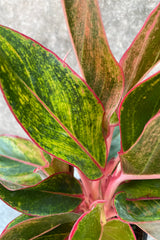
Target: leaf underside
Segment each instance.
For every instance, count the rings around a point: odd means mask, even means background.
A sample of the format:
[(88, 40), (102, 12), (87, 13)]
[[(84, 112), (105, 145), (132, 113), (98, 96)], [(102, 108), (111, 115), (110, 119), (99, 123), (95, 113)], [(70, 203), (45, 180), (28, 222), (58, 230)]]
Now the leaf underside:
[(84, 172), (90, 179), (95, 179), (101, 176), (102, 174), (99, 168), (104, 167), (106, 159), (106, 147), (102, 131), (102, 120), (104, 111), (102, 105), (85, 83), (70, 70), (62, 60), (58, 59), (55, 55), (41, 46), (36, 42), (18, 33), (4, 27), (0, 27), (0, 81), (1, 87), (9, 105), (14, 114), (30, 137), (44, 150), (54, 155), (58, 158), (66, 161), (76, 166)]

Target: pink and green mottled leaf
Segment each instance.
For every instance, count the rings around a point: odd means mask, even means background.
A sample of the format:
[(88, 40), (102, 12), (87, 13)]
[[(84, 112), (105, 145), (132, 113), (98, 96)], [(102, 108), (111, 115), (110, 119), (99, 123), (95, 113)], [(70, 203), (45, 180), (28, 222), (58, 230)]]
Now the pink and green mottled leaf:
[(79, 215), (80, 214), (70, 213), (62, 213), (64, 214), (59, 214), (52, 216), (41, 217), (37, 217), (26, 219), (20, 219), (23, 221), (16, 223), (18, 224), (14, 225), (2, 233), (1, 238), (1, 240), (12, 239), (22, 239), (26, 240), (31, 239), (50, 239), (50, 235), (52, 237), (51, 239), (59, 240), (64, 239), (68, 234), (71, 229), (74, 222), (78, 219)]
[(42, 216), (60, 213), (71, 211), (75, 209), (81, 202), (82, 194), (81, 188), (79, 182), (69, 174), (62, 173), (60, 174), (56, 174), (48, 178), (36, 185), (18, 190), (13, 191), (7, 189), (2, 185), (0, 185), (0, 198), (9, 205), (19, 211), (25, 214), (36, 216)]
[(102, 240), (135, 240), (135, 237), (131, 229), (130, 225), (117, 219), (113, 219), (115, 220), (108, 221), (103, 227), (103, 233), (101, 239)]
[(121, 154), (120, 155), (123, 171), (128, 174), (160, 174), (160, 121), (160, 110), (159, 113), (148, 122), (144, 129), (144, 130), (141, 135), (133, 146), (127, 151)]
[(36, 143), (39, 147), (50, 153), (60, 159), (76, 166), (86, 174), (88, 178), (95, 179), (102, 176), (101, 168), (105, 167), (106, 157), (106, 147), (102, 131), (102, 122), (104, 110), (102, 105), (88, 85), (81, 79), (61, 60), (56, 57), (53, 53), (46, 49), (36, 42), (12, 30), (1, 26), (0, 29), (0, 81), (1, 87), (10, 108), (19, 122), (27, 133)]
[(142, 230), (146, 232), (150, 235), (157, 240), (160, 240), (160, 220), (159, 222), (155, 222), (143, 223), (137, 225), (142, 229)]
[[(10, 136), (0, 136), (0, 179), (2, 179), (2, 181), (6, 181), (12, 183), (23, 185), (32, 185), (37, 183), (41, 181), (41, 180), (40, 176), (36, 173), (35, 173), (37, 169), (42, 169), (46, 167), (48, 167), (51, 162), (51, 158), (48, 154), (48, 161), (46, 160), (44, 156), (44, 152), (40, 149), (34, 144), (30, 141), (26, 139), (18, 137)], [(45, 156), (47, 155), (45, 152)]]
[(90, 86), (95, 92), (102, 102), (104, 106), (106, 114), (105, 117), (107, 122), (116, 108), (121, 97), (122, 92), (123, 88), (123, 76), (122, 71), (120, 67), (114, 58), (109, 47), (101, 18), (98, 4), (98, 0), (62, 0), (63, 5), (66, 17), (71, 35), (72, 42), (75, 49), (82, 72), (87, 82)]
[(146, 21), (144, 25), (136, 37), (133, 42), (120, 61), (120, 65), (122, 66), (124, 72), (125, 78), (125, 82), (124, 95), (148, 72), (154, 65), (160, 61), (160, 4), (158, 4), (158, 5), (154, 10), (149, 16)]
[(121, 134), (122, 148), (122, 152), (124, 152), (131, 148), (134, 143), (135, 145), (135, 143), (142, 133), (145, 126), (150, 119), (157, 114), (160, 109), (160, 72), (158, 72), (158, 73), (134, 87), (126, 96), (123, 100), (120, 107), (120, 126)]
[(73, 228), (70, 234), (69, 239), (70, 240), (77, 240), (90, 239), (99, 240), (99, 238), (101, 234), (101, 224), (100, 220), (102, 208), (101, 209), (101, 205), (97, 205), (94, 209), (87, 213), (85, 213), (78, 219)]
[(117, 194), (115, 198), (114, 202), (116, 209), (117, 212), (120, 218), (124, 220), (132, 223), (137, 222), (143, 222), (156, 221), (160, 220), (160, 213), (159, 209), (160, 203), (160, 199), (155, 198), (151, 199), (147, 198), (149, 199), (129, 199), (127, 198), (127, 194), (124, 192), (120, 192), (122, 193)]

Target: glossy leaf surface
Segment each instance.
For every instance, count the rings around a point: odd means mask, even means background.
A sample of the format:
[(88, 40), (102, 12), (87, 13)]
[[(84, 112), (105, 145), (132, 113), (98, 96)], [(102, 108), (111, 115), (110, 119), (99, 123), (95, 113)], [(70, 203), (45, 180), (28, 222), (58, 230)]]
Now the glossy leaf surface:
[(125, 78), (125, 83), (124, 96), (143, 76), (143, 75), (159, 61), (160, 61), (160, 3), (149, 16), (146, 21), (143, 27), (138, 34), (131, 45), (122, 58), (120, 62), (120, 64), (122, 67), (124, 72)]
[(135, 240), (135, 238), (132, 231), (130, 225), (119, 220), (113, 219), (115, 220), (108, 221), (103, 227), (103, 232), (101, 240)]
[(137, 199), (141, 198), (145, 199), (150, 198), (160, 198), (160, 179), (150, 179), (148, 180), (133, 180), (127, 183), (125, 183), (119, 186), (117, 190), (117, 192), (124, 192), (127, 194), (127, 198), (130, 199)]
[[(52, 232), (53, 237), (54, 237), (53, 233), (54, 232), (56, 235), (56, 228), (59, 228), (59, 226), (63, 226), (61, 228), (61, 232), (65, 231), (64, 230), (64, 225), (62, 225), (66, 223), (70, 224), (77, 220), (77, 219), (79, 216), (78, 214), (72, 213), (63, 213), (65, 214), (60, 214), (52, 216), (42, 217), (37, 217), (23, 221), (20, 223), (16, 225), (11, 227), (10, 229), (5, 232), (4, 233), (1, 237), (2, 240), (11, 239), (15, 240), (18, 239), (22, 239), (26, 240), (31, 239), (48, 239), (46, 238), (40, 238), (41, 235), (46, 234), (50, 231), (54, 231)], [(60, 232), (60, 229), (57, 229), (57, 233)], [(56, 238), (51, 238), (54, 239), (59, 239), (55, 237)], [(61, 239), (65, 239), (63, 238), (58, 238)]]
[(0, 185), (0, 198), (9, 205), (19, 211), (29, 215), (42, 216), (66, 212), (74, 210), (81, 202), (81, 188), (78, 181), (69, 174), (61, 173), (63, 174), (56, 174), (46, 179), (40, 183), (34, 186), (19, 190), (11, 191), (3, 187), (3, 185)]
[(160, 120), (160, 112), (148, 122), (144, 129), (144, 130), (139, 138), (133, 146), (126, 152), (120, 155), (120, 157), (122, 164), (123, 169), (125, 173), (132, 174), (159, 174), (160, 172)]
[(160, 109), (160, 72), (158, 72), (158, 73), (141, 83), (130, 91), (123, 101), (121, 105), (120, 112), (120, 121), (121, 135), (122, 145), (123, 151), (127, 151), (136, 141), (142, 132), (146, 124)]
[(108, 121), (117, 106), (119, 101), (121, 97), (123, 85), (123, 77), (122, 72), (118, 64), (114, 58), (109, 47), (106, 37), (100, 14), (99, 8), (97, 0), (62, 0), (66, 17), (68, 22), (69, 28), (77, 56), (84, 76), (87, 82), (95, 92), (102, 102), (104, 106), (106, 113), (106, 118)]
[(0, 81), (3, 92), (10, 106), (16, 117), (30, 137), (41, 147), (58, 158), (66, 161), (78, 167), (90, 178), (94, 179), (100, 177), (102, 174), (99, 168), (104, 167), (106, 159), (106, 147), (102, 132), (102, 120), (104, 111), (102, 105), (88, 86), (88, 85), (70, 70), (65, 63), (48, 50), (39, 45), (38, 43), (18, 33), (4, 27), (0, 27), (0, 73), (1, 77)]
[(51, 158), (48, 154), (48, 161), (45, 159), (44, 152), (41, 150), (34, 144), (30, 141), (26, 139), (18, 137), (10, 136), (0, 136), (0, 178), (6, 181), (17, 184), (28, 185), (32, 185), (37, 183), (41, 181), (41, 179), (39, 175), (35, 173), (36, 168), (37, 169), (44, 168), (45, 166), (49, 166), (49, 165), (51, 161)]
[(70, 238), (68, 239), (72, 240), (91, 239), (98, 240), (100, 236), (101, 232), (101, 225), (100, 221), (101, 213), (101, 208), (98, 204), (94, 209), (87, 214), (82, 215), (82, 217), (78, 219), (78, 220), (75, 224), (70, 235)]
[(159, 212), (160, 199), (144, 200), (127, 199), (127, 197), (126, 193), (122, 192), (122, 193), (117, 194), (114, 201), (117, 212), (120, 218), (129, 222), (143, 222), (160, 220), (160, 210)]

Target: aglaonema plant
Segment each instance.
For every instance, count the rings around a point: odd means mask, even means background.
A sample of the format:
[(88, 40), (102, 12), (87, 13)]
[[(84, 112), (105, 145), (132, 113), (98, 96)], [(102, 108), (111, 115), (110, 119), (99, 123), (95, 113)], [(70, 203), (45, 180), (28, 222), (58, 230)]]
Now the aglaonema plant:
[[(82, 78), (75, 73), (64, 61), (32, 39), (4, 26), (0, 26), (0, 86), (5, 99), (11, 111), (31, 140), (25, 139), (16, 136), (0, 135), (0, 198), (11, 207), (22, 213), (21, 215), (8, 224), (1, 235), (2, 240), (16, 239), (99, 240), (136, 240), (131, 224), (138, 226), (156, 238), (160, 239), (160, 113), (160, 71), (144, 80), (144, 76), (160, 61), (160, 3), (151, 13), (140, 31), (129, 48), (118, 63), (112, 54), (107, 41), (99, 10), (97, 0), (61, 0), (72, 42), (82, 74)], [(79, 174), (79, 178), (75, 178), (74, 173), (75, 167)]]

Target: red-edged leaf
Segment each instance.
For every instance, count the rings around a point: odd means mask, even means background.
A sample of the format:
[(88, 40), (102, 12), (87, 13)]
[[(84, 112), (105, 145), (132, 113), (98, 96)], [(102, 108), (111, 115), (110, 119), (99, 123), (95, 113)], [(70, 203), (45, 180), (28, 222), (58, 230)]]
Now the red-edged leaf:
[(6, 136), (2, 135), (4, 136), (0, 136), (0, 177), (2, 181), (6, 181), (6, 184), (12, 183), (16, 184), (25, 185), (32, 185), (37, 183), (41, 181), (41, 177), (36, 173), (36, 171), (41, 169), (42, 171), (45, 167), (49, 167), (49, 166), (51, 162), (51, 157), (45, 153), (29, 140), (22, 138), (14, 136)]
[(122, 92), (123, 88), (123, 75), (120, 67), (114, 58), (109, 47), (106, 37), (100, 14), (99, 8), (97, 0), (62, 0), (63, 5), (66, 17), (71, 35), (72, 42), (75, 49), (82, 72), (86, 80), (91, 87), (95, 92), (102, 102), (104, 106), (106, 113), (105, 120), (109, 120), (109, 119), (116, 108), (121, 97)]
[(14, 240), (18, 239), (22, 239), (26, 240), (31, 239), (58, 239), (60, 240), (65, 239), (71, 229), (73, 224), (77, 219), (80, 215), (73, 213), (62, 213), (64, 214), (60, 214), (52, 216), (28, 218), (28, 219), (23, 216), (24, 217), (19, 217), (12, 222), (12, 226), (11, 226), (4, 232), (2, 234), (0, 239), (3, 240), (10, 239)]
[(160, 179), (150, 179), (148, 180), (136, 180), (125, 183), (119, 186), (117, 190), (118, 193), (115, 198), (115, 205), (118, 215), (124, 220), (132, 222), (142, 222), (155, 221), (160, 220), (159, 206), (160, 202)]
[(69, 174), (63, 173), (59, 174), (56, 174), (46, 179), (38, 184), (34, 186), (12, 191), (7, 189), (2, 185), (0, 185), (0, 198), (9, 205), (19, 211), (29, 215), (40, 216), (61, 213), (71, 211), (75, 209), (81, 202), (82, 193), (81, 188), (78, 181)]
[(122, 66), (124, 72), (125, 78), (125, 86), (123, 95), (124, 95), (143, 77), (146, 73), (150, 69), (159, 61), (160, 61), (160, 4), (158, 4), (158, 5), (149, 16), (146, 21), (144, 25), (136, 37), (133, 42), (120, 61), (120, 65)]
[(138, 84), (126, 95), (121, 104), (120, 109), (120, 125), (122, 145), (122, 152), (126, 151), (134, 144), (141, 134), (145, 126), (150, 119), (157, 114), (160, 109), (160, 72), (158, 72), (158, 73), (154, 75), (142, 82)]
[(4, 27), (0, 27), (0, 81), (1, 87), (10, 107), (16, 118), (21, 124), (27, 133), (41, 148), (55, 156), (59, 159), (66, 161), (82, 170), (86, 174), (88, 178), (95, 179), (102, 176), (101, 169), (105, 166), (106, 158), (106, 147), (102, 131), (102, 122), (104, 111), (102, 105), (88, 85), (74, 73), (69, 68), (65, 63), (48, 50), (41, 46), (36, 42), (18, 33)]
[(160, 121), (160, 111), (156, 116), (151, 119), (146, 125), (142, 133), (138, 139), (132, 147), (127, 151), (119, 155), (122, 162), (123, 171), (128, 174), (160, 174)]

